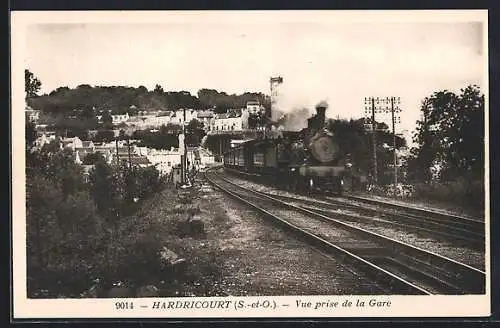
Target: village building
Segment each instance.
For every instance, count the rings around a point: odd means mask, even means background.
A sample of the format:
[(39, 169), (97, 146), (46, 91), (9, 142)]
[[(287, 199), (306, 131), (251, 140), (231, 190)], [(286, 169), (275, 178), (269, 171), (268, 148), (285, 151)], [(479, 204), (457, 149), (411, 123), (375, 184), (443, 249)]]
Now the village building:
[(77, 148), (81, 148), (83, 147), (83, 143), (81, 139), (77, 137), (72, 137), (74, 138), (62, 138), (61, 142), (61, 146), (64, 150), (64, 148), (69, 148), (73, 150), (73, 151)]
[(169, 150), (164, 150), (148, 149), (148, 153), (146, 157), (147, 157), (150, 162), (154, 165), (159, 172), (163, 175), (169, 174), (172, 170), (172, 168), (176, 166), (181, 164), (181, 155), (178, 148), (172, 148)]
[(124, 123), (128, 121), (130, 117), (128, 113), (124, 113), (126, 114), (111, 115), (112, 119), (112, 124), (116, 125), (122, 123)]
[(34, 145), (36, 148), (40, 149), (45, 145), (50, 143), (53, 141), (57, 140), (55, 133), (43, 133), (35, 140)]
[(248, 112), (245, 107), (245, 109), (229, 109), (226, 113), (220, 114), (216, 114), (213, 123), (211, 130), (220, 131), (240, 131), (248, 128)]
[(146, 121), (145, 120), (145, 125), (148, 127), (161, 127), (162, 125), (166, 125), (170, 123), (171, 123), (173, 112), (171, 111), (163, 111), (158, 113), (154, 116), (148, 117)]
[(210, 131), (211, 127), (212, 127), (212, 123), (214, 116), (213, 112), (209, 110), (204, 110), (206, 111), (201, 110), (197, 112), (196, 118), (198, 121), (198, 122), (202, 123), (205, 131)]
[(262, 112), (265, 110), (264, 106), (261, 105), (259, 101), (248, 101), (246, 104), (246, 108), (249, 114), (257, 114)]
[(26, 105), (25, 108), (25, 112), (26, 118), (27, 120), (36, 124), (39, 120), (40, 116), (40, 110), (35, 110), (30, 106)]
[[(193, 109), (177, 109), (171, 117), (171, 123), (175, 124), (179, 124), (181, 125), (185, 123), (189, 123), (192, 119), (196, 119), (197, 117), (197, 113), (198, 112)], [(184, 119), (184, 111), (185, 113), (185, 122)]]

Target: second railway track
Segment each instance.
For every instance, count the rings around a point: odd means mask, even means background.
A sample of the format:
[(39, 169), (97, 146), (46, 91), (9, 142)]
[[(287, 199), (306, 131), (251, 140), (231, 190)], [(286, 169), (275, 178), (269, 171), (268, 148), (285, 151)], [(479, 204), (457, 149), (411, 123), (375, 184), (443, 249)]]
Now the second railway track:
[(307, 239), (316, 246), (334, 253), (345, 261), (353, 264), (377, 281), (382, 280), (389, 286), (392, 294), (480, 294), (485, 292), (485, 272), (453, 260), (369, 231), (341, 221), (327, 215), (319, 210), (289, 203), (277, 197), (245, 188), (225, 179), (213, 172), (207, 172), (207, 179), (213, 184), (230, 195), (251, 206), (265, 215), (271, 217), (278, 223)]

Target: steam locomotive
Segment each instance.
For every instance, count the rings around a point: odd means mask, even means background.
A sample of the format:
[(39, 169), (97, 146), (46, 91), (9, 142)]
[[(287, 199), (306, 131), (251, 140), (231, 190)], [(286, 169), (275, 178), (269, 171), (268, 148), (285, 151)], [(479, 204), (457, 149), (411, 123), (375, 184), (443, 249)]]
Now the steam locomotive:
[(288, 190), (313, 192), (318, 191), (326, 191), (341, 194), (343, 189), (343, 177), (350, 167), (349, 161), (342, 157), (335, 135), (325, 129), (325, 117), (326, 105), (318, 104), (316, 108), (316, 114), (308, 119), (307, 127), (298, 132), (290, 131), (280, 131), (277, 136), (247, 141), (232, 148), (224, 154), (224, 167), (263, 178), (266, 182), (272, 182)]

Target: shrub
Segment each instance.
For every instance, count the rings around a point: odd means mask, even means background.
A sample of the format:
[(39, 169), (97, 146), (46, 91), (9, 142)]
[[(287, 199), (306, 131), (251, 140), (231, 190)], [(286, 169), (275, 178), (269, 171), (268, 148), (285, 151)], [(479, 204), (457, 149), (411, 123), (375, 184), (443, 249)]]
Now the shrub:
[(415, 185), (415, 198), (440, 201), (442, 202), (460, 204), (466, 207), (480, 209), (484, 208), (484, 183), (481, 181), (472, 181), (465, 179), (458, 179), (460, 180), (446, 182), (420, 183)]

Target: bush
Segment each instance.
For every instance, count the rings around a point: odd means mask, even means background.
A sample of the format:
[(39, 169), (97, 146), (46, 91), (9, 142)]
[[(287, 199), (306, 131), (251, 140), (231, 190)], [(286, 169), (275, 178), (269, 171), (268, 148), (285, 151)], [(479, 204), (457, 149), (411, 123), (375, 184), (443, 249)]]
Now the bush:
[(415, 191), (414, 198), (433, 200), (442, 202), (459, 204), (467, 207), (479, 209), (484, 208), (484, 181), (472, 181), (464, 179), (460, 179), (455, 181), (443, 182), (420, 183), (415, 185)]

